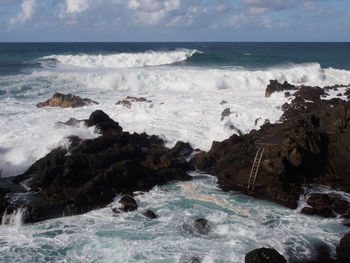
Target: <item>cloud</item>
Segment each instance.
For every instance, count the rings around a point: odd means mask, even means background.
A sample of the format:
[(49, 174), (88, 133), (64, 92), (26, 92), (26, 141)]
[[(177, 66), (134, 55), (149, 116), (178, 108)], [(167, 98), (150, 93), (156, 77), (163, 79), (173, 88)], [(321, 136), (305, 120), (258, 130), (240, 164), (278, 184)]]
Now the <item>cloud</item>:
[(90, 5), (89, 0), (66, 0), (66, 12), (69, 14), (80, 13), (88, 9)]
[(145, 25), (143, 26), (152, 25), (158, 25), (166, 16), (179, 9), (181, 4), (180, 0), (167, 0), (163, 1), (159, 0), (129, 0), (127, 3), (127, 8), (133, 11), (132, 15), (133, 14), (136, 18), (134, 22), (139, 25)]
[(16, 15), (16, 16), (11, 18), (9, 22), (10, 25), (23, 24), (32, 18), (35, 12), (38, 5), (36, 1), (37, 0), (23, 0), (21, 7), (21, 12)]
[(297, 5), (300, 1), (301, 0), (241, 0), (241, 3), (248, 8), (248, 12), (246, 13), (253, 15), (259, 15), (267, 12), (273, 10), (273, 11), (277, 11), (293, 7)]

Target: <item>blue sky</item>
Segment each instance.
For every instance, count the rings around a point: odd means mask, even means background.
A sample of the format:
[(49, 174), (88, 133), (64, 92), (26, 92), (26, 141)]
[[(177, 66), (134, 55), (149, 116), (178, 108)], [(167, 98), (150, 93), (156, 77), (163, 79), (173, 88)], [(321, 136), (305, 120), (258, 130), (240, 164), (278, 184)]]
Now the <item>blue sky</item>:
[(0, 42), (17, 41), (350, 41), (350, 0), (344, 0), (0, 0)]

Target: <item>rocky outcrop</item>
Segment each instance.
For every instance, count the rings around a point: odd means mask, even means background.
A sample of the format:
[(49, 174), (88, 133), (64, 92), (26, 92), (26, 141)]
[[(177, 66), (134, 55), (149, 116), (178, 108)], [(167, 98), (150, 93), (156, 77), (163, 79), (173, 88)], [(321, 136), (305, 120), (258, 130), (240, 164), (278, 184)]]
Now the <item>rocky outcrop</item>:
[(260, 248), (252, 251), (246, 254), (245, 259), (245, 263), (285, 263), (287, 262), (285, 258), (275, 250), (270, 248)]
[(341, 239), (339, 244), (336, 249), (337, 259), (337, 263), (346, 263), (350, 262), (350, 233), (348, 233)]
[(286, 91), (295, 90), (298, 88), (286, 82), (286, 81), (282, 84), (281, 84), (276, 80), (270, 80), (270, 82), (267, 86), (265, 93), (265, 97), (270, 97), (272, 93), (277, 92)]
[(45, 107), (49, 106), (51, 107), (72, 108), (81, 107), (86, 106), (92, 104), (98, 104), (98, 102), (92, 100), (87, 98), (82, 98), (78, 96), (75, 96), (71, 94), (67, 94), (67, 95), (59, 93), (55, 93), (52, 98), (48, 99), (47, 101), (38, 103), (35, 107)]
[[(162, 140), (155, 136), (150, 136), (144, 133), (140, 134), (123, 132), (121, 126), (102, 111), (94, 111), (89, 119), (84, 121), (87, 126), (95, 126), (101, 133), (100, 137), (90, 140), (82, 140), (73, 136), (69, 137), (72, 143), (69, 148), (57, 148), (35, 163), (23, 174), (14, 178), (17, 183), (29, 179), (32, 195), (31, 201), (26, 204), (27, 212), (25, 222), (34, 222), (57, 217), (80, 214), (106, 205), (112, 201), (116, 194), (127, 194), (136, 191), (146, 191), (157, 185), (164, 184), (172, 180), (189, 180), (190, 176), (185, 172), (193, 167), (185, 160), (181, 153), (189, 150), (185, 143), (183, 149), (180, 144), (172, 150), (165, 147)], [(128, 205), (125, 210), (129, 211), (132, 206)]]
[[(295, 98), (283, 107), (284, 113), (281, 119), (282, 123), (263, 125), (259, 131), (254, 130), (248, 134), (240, 136), (234, 135), (222, 142), (214, 142), (209, 152), (201, 152), (191, 160), (199, 168), (217, 176), (220, 187), (225, 190), (237, 190), (249, 195), (270, 200), (292, 208), (296, 208), (299, 197), (303, 191), (302, 186), (312, 183), (319, 183), (350, 192), (350, 103), (339, 99), (323, 100), (321, 96), (325, 95), (324, 91), (317, 87), (298, 87), (291, 88), (289, 84), (285, 83), (276, 86), (284, 85), (290, 89), (296, 89)], [(247, 189), (248, 179), (258, 147), (265, 150), (263, 156), (254, 190)]]
[(135, 102), (143, 102), (150, 103), (153, 101), (149, 100), (145, 99), (147, 98), (141, 97), (137, 97), (127, 96), (126, 98), (117, 102), (116, 105), (121, 105), (125, 107), (130, 109), (132, 107), (132, 103)]

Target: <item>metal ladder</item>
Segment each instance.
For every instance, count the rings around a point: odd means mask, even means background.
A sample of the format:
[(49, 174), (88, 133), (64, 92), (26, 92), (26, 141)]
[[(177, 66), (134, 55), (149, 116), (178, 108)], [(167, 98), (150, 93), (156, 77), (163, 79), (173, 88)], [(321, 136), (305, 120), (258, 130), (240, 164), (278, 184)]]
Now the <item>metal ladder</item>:
[(256, 153), (255, 157), (251, 171), (248, 182), (248, 189), (254, 190), (255, 186), (255, 183), (257, 176), (259, 168), (262, 158), (263, 154), (265, 150), (266, 149), (262, 149), (259, 147)]

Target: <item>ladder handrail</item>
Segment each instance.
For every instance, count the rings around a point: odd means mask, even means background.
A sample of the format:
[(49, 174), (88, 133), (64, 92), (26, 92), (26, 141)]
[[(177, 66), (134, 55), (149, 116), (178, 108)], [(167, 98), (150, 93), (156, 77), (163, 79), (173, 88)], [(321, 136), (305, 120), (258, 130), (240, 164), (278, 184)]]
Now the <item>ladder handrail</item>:
[(260, 152), (260, 146), (257, 151), (254, 159), (253, 164), (249, 178), (248, 183), (248, 190), (250, 186), (250, 182), (252, 178), (255, 164), (258, 156), (259, 150)]
[(255, 184), (258, 172), (262, 158), (263, 154), (265, 149), (263, 149), (260, 154), (260, 156), (257, 167), (255, 173), (254, 179), (253, 181), (252, 190), (254, 190), (255, 186)]
[[(254, 190), (255, 186), (256, 179), (258, 174), (258, 172), (262, 158), (263, 154), (265, 150), (263, 147), (262, 151), (260, 147), (259, 147), (256, 153), (252, 167), (250, 175), (248, 181), (248, 189), (250, 189)], [(258, 163), (257, 161), (258, 159)]]

